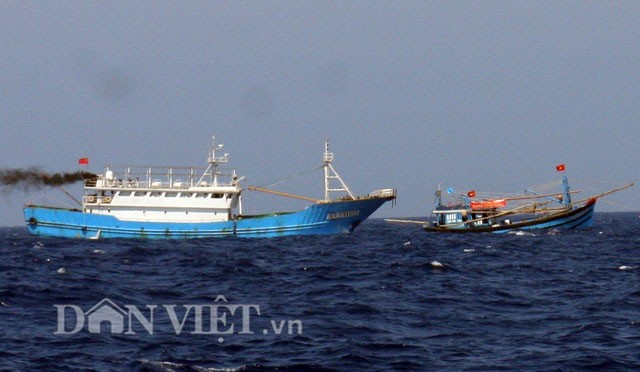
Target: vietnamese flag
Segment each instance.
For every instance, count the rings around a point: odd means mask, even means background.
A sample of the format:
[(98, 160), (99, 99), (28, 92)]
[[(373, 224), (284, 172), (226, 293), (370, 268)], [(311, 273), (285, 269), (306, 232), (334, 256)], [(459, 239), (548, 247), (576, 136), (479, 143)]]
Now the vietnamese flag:
[(475, 198), (476, 196), (476, 191), (474, 190), (472, 190), (467, 192), (467, 196), (470, 198)]
[(562, 172), (566, 170), (565, 164), (560, 164), (556, 166), (556, 170), (559, 172)]
[(85, 157), (81, 158), (79, 158), (78, 163), (80, 165), (88, 165), (89, 163), (89, 158)]

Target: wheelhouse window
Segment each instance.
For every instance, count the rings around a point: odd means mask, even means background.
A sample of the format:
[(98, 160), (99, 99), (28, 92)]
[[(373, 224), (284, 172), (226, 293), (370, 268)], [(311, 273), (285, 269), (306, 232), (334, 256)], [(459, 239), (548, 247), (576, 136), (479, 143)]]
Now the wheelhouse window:
[(446, 223), (449, 224), (457, 222), (459, 222), (463, 219), (461, 219), (461, 214), (459, 213), (449, 213), (445, 215), (446, 221)]

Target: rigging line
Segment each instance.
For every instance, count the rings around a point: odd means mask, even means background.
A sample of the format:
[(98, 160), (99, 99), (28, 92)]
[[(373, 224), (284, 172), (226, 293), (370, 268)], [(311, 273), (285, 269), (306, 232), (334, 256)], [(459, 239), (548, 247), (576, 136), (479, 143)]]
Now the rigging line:
[(60, 185), (59, 186), (60, 190), (64, 192), (64, 194), (65, 194), (74, 201), (81, 207), (83, 206), (81, 202), (72, 195)]
[(260, 185), (257, 187), (263, 188), (273, 186), (284, 182), (294, 178), (297, 177), (316, 171), (324, 166), (322, 165), (312, 169), (298, 173), (292, 175), (275, 181), (273, 182)]

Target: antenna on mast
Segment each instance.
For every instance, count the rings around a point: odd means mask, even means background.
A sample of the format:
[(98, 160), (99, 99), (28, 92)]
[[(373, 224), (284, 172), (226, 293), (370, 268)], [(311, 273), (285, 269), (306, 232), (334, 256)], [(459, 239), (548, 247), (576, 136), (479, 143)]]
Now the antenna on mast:
[(210, 153), (208, 161), (210, 163), (224, 163), (228, 162), (228, 158), (229, 154), (225, 153), (224, 156), (220, 157), (216, 157), (216, 151), (222, 150), (222, 149), (224, 145), (222, 144), (216, 144), (215, 140), (215, 136), (212, 136), (212, 144)]
[(216, 151), (222, 150), (224, 144), (216, 144), (215, 140), (215, 136), (212, 136), (212, 143), (210, 151), (208, 158), (208, 165), (207, 169), (200, 178), (196, 185), (202, 185), (205, 177), (209, 177), (213, 186), (218, 186), (218, 174), (221, 174), (218, 170), (218, 165), (221, 163), (228, 163), (229, 158), (229, 154), (225, 153), (221, 156), (216, 157)]

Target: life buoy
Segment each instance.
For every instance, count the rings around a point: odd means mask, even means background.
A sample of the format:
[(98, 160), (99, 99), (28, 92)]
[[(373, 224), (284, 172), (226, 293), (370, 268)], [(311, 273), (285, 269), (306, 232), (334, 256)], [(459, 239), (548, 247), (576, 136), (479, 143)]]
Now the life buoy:
[(108, 196), (104, 197), (103, 197), (102, 201), (105, 203), (110, 203), (112, 200), (112, 198)]
[(95, 203), (96, 201), (96, 197), (94, 196), (88, 196), (87, 201), (90, 203)]

